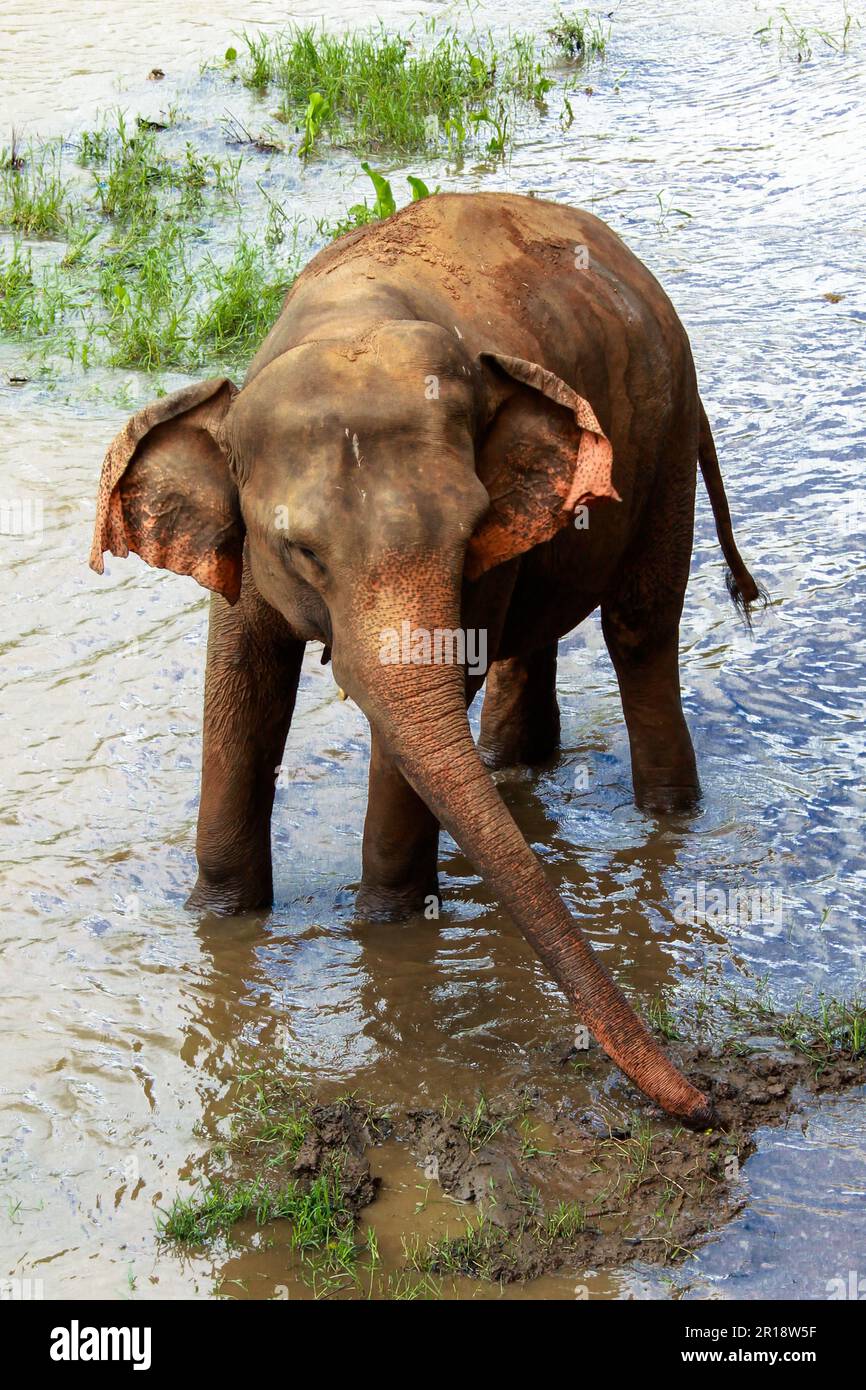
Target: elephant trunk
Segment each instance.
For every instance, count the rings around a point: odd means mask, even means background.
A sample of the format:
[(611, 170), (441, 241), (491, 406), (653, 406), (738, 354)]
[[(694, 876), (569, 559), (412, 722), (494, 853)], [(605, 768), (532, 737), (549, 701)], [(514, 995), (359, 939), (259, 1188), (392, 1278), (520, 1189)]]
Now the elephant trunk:
[[(383, 607), (393, 616), (396, 607), (404, 621), (408, 612), (418, 608), (418, 592), (431, 596), (428, 584), (403, 587), (404, 604), (396, 601), (391, 584), (378, 586), (366, 613), (366, 659), (354, 668), (350, 692), (384, 735), (406, 778), (458, 844), (506, 908), (605, 1051), (637, 1086), (664, 1110), (697, 1126), (710, 1122), (712, 1112), (708, 1098), (689, 1083), (659, 1047), (593, 951), (510, 816), (476, 750), (466, 715), (464, 672), (460, 665), (382, 664), (375, 652), (382, 629)], [(440, 628), (456, 628), (450, 619), (459, 604), (445, 601), (440, 604)], [(440, 573), (439, 598), (445, 600)]]

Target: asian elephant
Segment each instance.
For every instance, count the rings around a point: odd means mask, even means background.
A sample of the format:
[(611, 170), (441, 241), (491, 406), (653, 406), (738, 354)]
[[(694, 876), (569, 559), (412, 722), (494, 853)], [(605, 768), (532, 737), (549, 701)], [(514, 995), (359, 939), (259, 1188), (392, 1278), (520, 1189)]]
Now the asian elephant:
[[(324, 642), (337, 681), (370, 720), (371, 754), (359, 908), (364, 916), (405, 917), (437, 891), (438, 832), (444, 825), (490, 885), (610, 1057), (654, 1102), (694, 1125), (709, 1122), (711, 1106), (666, 1057), (593, 953), (500, 799), (487, 768), (549, 756), (557, 742), (556, 643), (597, 607), (622, 694), (637, 804), (654, 813), (688, 808), (700, 794), (695, 757), (679, 699), (678, 626), (690, 567), (697, 459), (712, 503), (732, 597), (747, 613), (760, 591), (740, 558), (686, 333), (657, 281), (606, 225), (588, 213), (526, 196), (476, 193), (435, 195), (341, 238), (314, 258), (293, 285), (240, 390), (221, 377), (163, 396), (134, 415), (108, 448), (99, 490), (91, 565), (102, 573), (105, 550), (193, 577), (213, 591), (207, 656), (202, 784), (197, 839), (199, 878), (188, 904), (226, 914), (264, 907), (272, 901), (270, 816), (306, 642)], [(458, 648), (472, 634), (485, 640), (489, 666), (479, 749), (470, 734), (466, 708), (484, 678)]]

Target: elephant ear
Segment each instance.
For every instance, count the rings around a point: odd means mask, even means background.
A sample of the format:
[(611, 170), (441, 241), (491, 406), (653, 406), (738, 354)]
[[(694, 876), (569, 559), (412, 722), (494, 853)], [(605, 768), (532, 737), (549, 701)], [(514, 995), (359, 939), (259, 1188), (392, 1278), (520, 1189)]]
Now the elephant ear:
[(150, 565), (193, 577), (234, 604), (240, 593), (244, 531), (238, 495), (220, 439), (220, 427), (237, 389), (227, 378), (214, 378), (159, 398), (134, 414), (110, 445), (104, 461), (97, 498), (97, 513), (89, 565), (100, 574), (104, 571), (103, 552), (124, 558), (133, 550)]
[(497, 411), (476, 457), (477, 472), (490, 497), (490, 508), (474, 532), (467, 548), (464, 572), (469, 580), (553, 537), (563, 527), (572, 523), (576, 507), (605, 499), (621, 501), (612, 481), (613, 449), (589, 403), (554, 374), (535, 363), (485, 351), (480, 360), (507, 374), (523, 388), (511, 393)]

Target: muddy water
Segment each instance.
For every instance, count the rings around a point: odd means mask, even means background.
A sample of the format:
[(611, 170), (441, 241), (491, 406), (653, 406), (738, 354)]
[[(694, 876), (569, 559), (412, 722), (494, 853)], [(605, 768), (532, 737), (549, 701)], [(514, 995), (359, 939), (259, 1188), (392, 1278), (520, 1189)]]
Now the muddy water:
[[(278, 1285), (305, 1297), (280, 1244), (185, 1258), (155, 1241), (155, 1214), (196, 1172), (239, 1065), (281, 1057), (323, 1092), (356, 1088), (386, 1105), (431, 1104), (524, 1083), (558, 1086), (579, 1104), (599, 1101), (550, 1062), (572, 1030), (564, 1002), (452, 844), (443, 847), (447, 911), (441, 922), (372, 927), (352, 920), (365, 800), (367, 731), (356, 709), (337, 700), (330, 672), (309, 658), (274, 818), (277, 904), (265, 920), (199, 921), (181, 907), (191, 881), (207, 599), (193, 583), (115, 560), (102, 581), (85, 569), (94, 485), (105, 442), (149, 385), (126, 373), (92, 376), (53, 390), (7, 345), (1, 364), (30, 385), (0, 385), (3, 496), (41, 507), (42, 536), (0, 537), (6, 580), (1, 656), (4, 685), (0, 1273), (42, 1279), (46, 1296), (271, 1296)], [(677, 998), (764, 979), (771, 999), (790, 1006), (806, 989), (853, 995), (863, 982), (862, 693), (864, 678), (863, 330), (866, 244), (858, 141), (866, 87), (866, 33), (842, 57), (820, 47), (801, 65), (750, 37), (766, 13), (738, 0), (723, 6), (618, 6), (606, 64), (590, 69), (570, 128), (539, 119), (505, 168), (409, 167), (449, 187), (506, 187), (590, 205), (627, 238), (668, 288), (690, 332), (745, 555), (774, 598), (753, 639), (738, 627), (727, 601), (707, 503), (700, 498), (693, 575), (683, 623), (683, 686), (706, 793), (702, 813), (687, 825), (644, 818), (631, 804), (625, 736), (611, 670), (594, 619), (562, 645), (563, 755), (546, 771), (503, 775), (500, 785), (525, 832), (616, 976), (645, 1004), (663, 984)], [(745, 1211), (680, 1271), (578, 1272), (593, 1296), (826, 1296), (827, 1282), (864, 1268), (866, 1167), (859, 1097), (813, 1103), (788, 1129), (765, 1132), (743, 1175)], [(15, 120), (43, 136), (67, 131), (122, 94), (129, 109), (174, 95), (221, 113), (225, 96), (197, 85), (198, 62), (219, 52), (242, 25), (274, 25), (286, 11), (268, 0), (237, 6), (113, 5), (94, 0), (76, 6), (76, 43), (69, 44), (68, 8), (2, 2), (2, 130)], [(386, 1147), (373, 1159), (386, 1184), (373, 1218), (386, 1256), (399, 1263), (400, 1233), (455, 1221), (450, 1202), (414, 1218), (419, 1173), (403, 1150)], [(772, 905), (768, 920), (675, 921), (676, 896), (758, 888)], [(342, 207), (356, 190), (324, 169), (309, 179), (315, 197)], [(572, 1276), (507, 1290), (510, 1297), (570, 1296)], [(143, 76), (157, 64), (173, 86), (156, 98)], [(838, 4), (809, 9), (825, 27), (840, 27)], [(542, 26), (547, 10), (521, 6), (520, 23)], [(604, 1099), (615, 1106), (626, 1094), (611, 1075)]]

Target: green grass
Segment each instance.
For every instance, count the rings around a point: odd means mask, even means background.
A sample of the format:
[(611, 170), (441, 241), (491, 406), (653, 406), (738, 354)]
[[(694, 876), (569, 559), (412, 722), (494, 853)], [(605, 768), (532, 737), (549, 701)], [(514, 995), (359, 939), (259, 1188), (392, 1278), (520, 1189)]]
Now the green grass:
[[(350, 231), (375, 221), (391, 216), (397, 209), (397, 203), (390, 181), (364, 161), (361, 166), (372, 182), (376, 196), (371, 206), (365, 198), (362, 203), (351, 206), (343, 216), (335, 220), (324, 218), (318, 224), (318, 229), (334, 240)], [(413, 202), (429, 197), (431, 191), (421, 178), (411, 175), (406, 175)]]
[[(262, 1066), (238, 1077), (229, 1116), (230, 1136), (210, 1148), (210, 1162), (223, 1165), (223, 1172), (186, 1197), (177, 1196), (168, 1209), (158, 1213), (157, 1226), (162, 1240), (184, 1246), (206, 1246), (216, 1240), (229, 1238), (237, 1225), (251, 1222), (261, 1229), (282, 1221), (289, 1224), (288, 1249), (298, 1257), (297, 1273), (319, 1298), (350, 1291), (369, 1295), (381, 1279), (378, 1240), (372, 1227), (361, 1240), (356, 1237), (356, 1212), (346, 1178), (348, 1153), (340, 1147), (329, 1152), (314, 1178), (296, 1177), (287, 1172), (308, 1136), (316, 1131), (315, 1108), (295, 1078)], [(332, 1104), (351, 1106), (353, 1115), (368, 1127), (372, 1136), (382, 1132), (387, 1119), (369, 1103), (350, 1095)], [(408, 1283), (387, 1297), (412, 1297), (412, 1284)], [(273, 1244), (276, 1232), (266, 1238)]]
[(728, 996), (723, 1004), (729, 1014), (743, 1021), (769, 1026), (775, 1034), (793, 1050), (802, 1053), (818, 1066), (834, 1059), (857, 1060), (866, 1057), (866, 1000), (856, 997), (850, 1000), (839, 999), (819, 992), (812, 1003), (802, 1001), (789, 1010), (780, 1012), (764, 994), (744, 1002), (735, 996)]
[(69, 316), (77, 312), (76, 300), (65, 280), (62, 264), (47, 265), (35, 270), (31, 249), (16, 241), (6, 251), (0, 250), (0, 334), (15, 338), (32, 339), (55, 337), (62, 332)]
[(647, 1010), (648, 1021), (653, 1028), (670, 1042), (680, 1038), (679, 1026), (672, 1006), (669, 991), (659, 990), (649, 1003)]
[(31, 251), (14, 242), (11, 252), (0, 252), (0, 332), (11, 336), (43, 331), (44, 326), (34, 278)]
[(117, 112), (114, 127), (83, 133), (79, 142), (79, 162), (91, 169), (95, 207), (118, 225), (144, 230), (160, 216), (191, 217), (202, 209), (207, 193), (213, 203), (220, 195), (228, 203), (237, 206), (240, 159), (221, 160), (200, 155), (188, 141), (182, 158), (170, 158), (161, 150), (158, 131), (137, 126), (130, 128), (123, 113)]
[(638, 1181), (644, 1177), (651, 1163), (655, 1133), (650, 1122), (639, 1118), (631, 1127), (627, 1137), (612, 1136), (603, 1142), (611, 1147), (624, 1159), (629, 1171), (629, 1182)]
[(99, 294), (106, 316), (94, 330), (105, 340), (105, 356), (110, 365), (119, 367), (140, 366), (150, 371), (184, 362), (188, 334), (186, 314), (192, 290), (183, 283), (188, 279), (183, 238), (177, 226), (163, 222), (154, 241), (149, 244), (134, 234), (104, 258), (96, 272)]
[(523, 1272), (522, 1246), (526, 1237), (540, 1249), (549, 1252), (555, 1248), (565, 1257), (586, 1228), (586, 1213), (579, 1203), (561, 1201), (549, 1214), (540, 1210), (536, 1193), (530, 1193), (526, 1201), (526, 1212), (515, 1230), (509, 1232), (491, 1220), (487, 1211), (479, 1211), (474, 1218), (467, 1218), (460, 1234), (426, 1239), (416, 1236), (402, 1241), (406, 1269), (423, 1278), (451, 1276), (497, 1281), (504, 1277), (521, 1277)]
[(837, 52), (847, 52), (853, 40), (855, 31), (861, 29), (861, 21), (851, 15), (848, 5), (842, 5), (841, 26), (836, 32), (805, 23), (791, 16), (786, 8), (782, 7), (753, 34), (765, 45), (775, 39), (781, 52), (801, 62), (806, 61), (813, 56), (813, 44), (819, 43), (824, 47)]
[(474, 1106), (468, 1109), (462, 1106), (458, 1109), (446, 1098), (441, 1108), (442, 1117), (448, 1121), (453, 1119), (468, 1144), (471, 1153), (476, 1153), (506, 1128), (515, 1118), (515, 1114), (497, 1114), (493, 1112), (485, 1095), (481, 1091)]
[(242, 239), (238, 242), (231, 262), (224, 267), (210, 257), (202, 269), (202, 283), (207, 293), (207, 304), (197, 316), (193, 329), (193, 338), (201, 354), (219, 359), (241, 360), (252, 345), (257, 346), (278, 316), (284, 297), (294, 278), (294, 272), (287, 272), (284, 277), (274, 279), (272, 267), (264, 251), (253, 243)]
[(508, 127), (502, 116), (506, 103), (542, 101), (551, 84), (532, 36), (516, 35), (497, 45), (491, 35), (476, 32), (467, 38), (448, 28), (439, 34), (431, 21), (423, 37), (389, 33), (384, 29), (337, 34), (312, 26), (292, 25), (279, 35), (244, 34), (244, 53), (239, 60), (242, 79), (252, 90), (277, 94), (281, 120), (304, 131), (298, 151), (307, 159), (323, 138), (357, 151), (432, 152), (471, 144), (487, 148), (490, 153), (504, 152), (493, 147)]
[(568, 16), (561, 10), (557, 13), (554, 23), (546, 31), (555, 49), (562, 57), (572, 62), (580, 62), (605, 56), (611, 26), (605, 26), (600, 18), (585, 10)]
[(83, 365), (196, 371), (207, 362), (242, 364), (252, 353), (278, 313), (284, 294), (299, 268), (295, 246), (278, 260), (272, 255), (279, 238), (266, 234), (261, 243), (242, 227), (230, 238), (231, 260), (219, 260), (202, 246), (201, 215), (240, 217), (238, 194), (241, 160), (204, 157), (189, 142), (180, 156), (169, 157), (160, 146), (159, 132), (130, 124), (121, 112), (108, 125), (82, 134), (78, 146), (79, 179), (62, 177), (60, 151), (53, 146), (15, 159), (8, 156), (0, 170), (0, 224), (20, 235), (50, 235), (67, 243), (63, 259), (35, 268), (31, 251), (17, 241), (0, 256), (0, 333), (41, 344), (44, 353), (62, 352)]
[(50, 145), (21, 157), (14, 149), (0, 161), (0, 223), (28, 237), (47, 238), (63, 236), (68, 230), (72, 215), (68, 192), (62, 173), (62, 156), (58, 146)]
[[(258, 183), (264, 213), (254, 232), (240, 222), (238, 194), (242, 160), (203, 158), (188, 142), (182, 155), (169, 158), (160, 147), (159, 132), (132, 126), (120, 112), (109, 125), (79, 137), (79, 181), (61, 179), (59, 151), (52, 146), (23, 160), (8, 154), (1, 171), (0, 223), (21, 236), (38, 226), (66, 242), (65, 255), (49, 264), (35, 264), (31, 250), (17, 240), (0, 255), (0, 333), (30, 342), (46, 353), (62, 353), (81, 365), (195, 372), (209, 363), (232, 369), (244, 365), (278, 316), (285, 295), (299, 271), (313, 236), (334, 237), (356, 226), (390, 215), (397, 207), (389, 181), (368, 164), (363, 166), (374, 185), (375, 198), (310, 228)], [(208, 243), (200, 224), (202, 214), (221, 220), (227, 252)], [(420, 179), (408, 176), (412, 199), (429, 192)]]
[(216, 1180), (203, 1190), (188, 1197), (176, 1197), (168, 1211), (159, 1214), (158, 1231), (162, 1239), (184, 1245), (202, 1246), (228, 1234), (239, 1223), (252, 1220), (260, 1228), (277, 1221), (291, 1222), (290, 1246), (304, 1259), (316, 1258), (321, 1269), (332, 1271), (350, 1271), (355, 1263), (358, 1249), (354, 1237), (354, 1217), (341, 1186), (339, 1172), (335, 1171), (320, 1174), (306, 1190), (295, 1180), (271, 1187), (261, 1179), (228, 1183)]
[(380, 1297), (392, 1301), (405, 1301), (438, 1300), (442, 1298), (442, 1285), (427, 1273), (418, 1274), (416, 1271), (400, 1270), (379, 1279), (378, 1290)]
[[(721, 986), (719, 982), (704, 981), (701, 993), (686, 1003), (677, 1019), (671, 1023), (681, 1037), (687, 1036), (724, 1050), (746, 1055), (754, 1050), (756, 1036), (773, 1036), (792, 1050), (808, 1057), (818, 1072), (829, 1063), (866, 1060), (866, 996), (859, 992), (847, 999), (826, 994), (822, 991), (806, 991), (790, 1009), (780, 1006), (771, 996), (769, 975), (755, 980), (749, 980), (747, 987)], [(666, 1005), (662, 1005), (664, 1018), (658, 1019), (651, 1004), (650, 1017), (663, 1031)]]
[(297, 1183), (291, 1182), (281, 1189), (271, 1190), (258, 1180), (226, 1185), (217, 1180), (201, 1193), (187, 1198), (176, 1197), (168, 1211), (159, 1216), (158, 1229), (162, 1238), (185, 1244), (203, 1245), (226, 1233), (239, 1222), (253, 1218), (259, 1227), (277, 1219), (292, 1219), (298, 1195)]
[(484, 1213), (479, 1213), (474, 1220), (467, 1218), (463, 1231), (458, 1235), (425, 1240), (417, 1236), (402, 1242), (407, 1268), (423, 1276), (453, 1275), (491, 1280), (495, 1279), (501, 1262), (503, 1246), (509, 1239), (504, 1231), (494, 1225)]
[[(498, 160), (506, 156), (519, 132), (522, 106), (542, 103), (551, 81), (544, 73), (545, 52), (532, 35), (516, 35), (499, 42), (476, 30), (466, 37), (430, 22), (404, 36), (376, 30), (337, 35), (299, 24), (278, 35), (246, 35), (240, 56), (230, 49), (220, 70), (258, 90), (271, 90), (287, 126), (286, 146), (250, 136), (236, 120), (228, 139), (245, 144), (245, 157), (215, 158), (188, 142), (178, 151), (177, 133), (118, 111), (80, 135), (72, 159), (58, 143), (24, 152), (14, 132), (11, 147), (0, 155), (0, 227), (14, 234), (0, 254), (0, 334), (23, 341), (31, 355), (66, 356), (73, 364), (162, 371), (241, 370), (268, 331), (305, 259), (321, 242), (394, 214), (399, 196), (376, 164), (373, 152), (417, 150), (456, 158), (469, 148)], [(373, 197), (308, 221), (263, 180), (284, 160), (310, 159), (327, 142), (365, 151), (361, 166), (373, 184)], [(38, 237), (63, 243), (60, 256), (34, 255), (24, 242)], [(417, 175), (406, 175), (412, 200), (430, 192)], [(259, 178), (249, 177), (250, 161), (264, 156), (271, 161)]]
[(544, 1216), (543, 1227), (549, 1241), (571, 1242), (584, 1231), (586, 1224), (586, 1211), (579, 1203), (560, 1201), (556, 1207)]
[(300, 1086), (293, 1079), (276, 1074), (268, 1067), (240, 1075), (237, 1082), (237, 1097), (232, 1116), (231, 1131), (231, 1147), (236, 1150), (246, 1150), (271, 1167), (281, 1166), (295, 1158), (310, 1130), (310, 1116), (309, 1105)]
[(539, 1132), (538, 1126), (533, 1125), (529, 1115), (525, 1115), (520, 1122), (519, 1130), (521, 1137), (521, 1158), (525, 1161), (530, 1161), (542, 1157), (551, 1157), (555, 1151), (542, 1148), (536, 1141), (536, 1136)]

